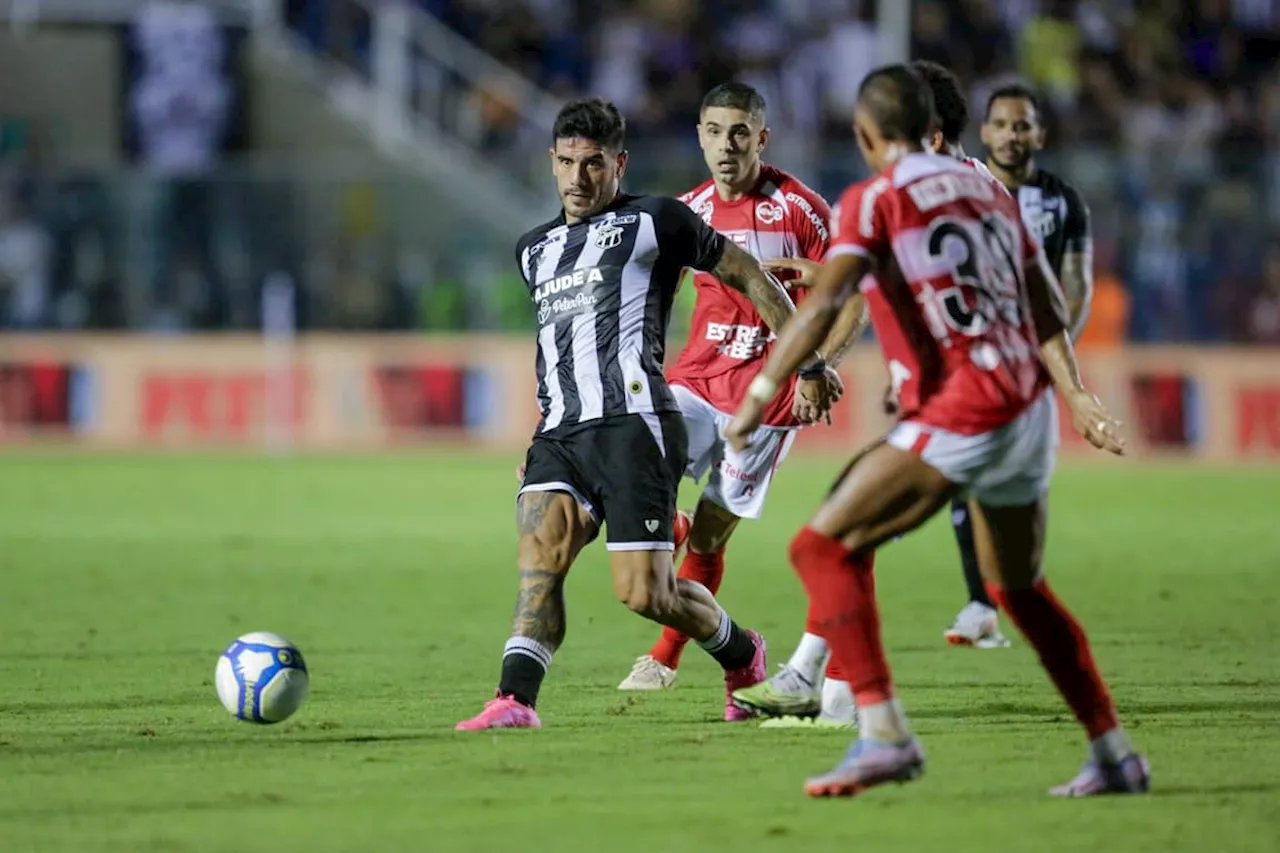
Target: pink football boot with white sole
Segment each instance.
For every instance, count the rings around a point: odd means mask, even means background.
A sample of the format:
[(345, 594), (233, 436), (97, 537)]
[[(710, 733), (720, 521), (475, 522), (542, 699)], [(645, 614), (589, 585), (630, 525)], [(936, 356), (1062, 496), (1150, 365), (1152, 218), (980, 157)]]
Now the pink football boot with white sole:
[(512, 728), (536, 729), (541, 727), (540, 719), (533, 709), (516, 701), (513, 696), (497, 696), (486, 703), (482, 711), (475, 717), (460, 722), (455, 726), (455, 731), (473, 731)]
[(767, 645), (763, 637), (754, 631), (747, 631), (755, 647), (755, 653), (750, 663), (745, 667), (735, 670), (725, 670), (724, 677), (726, 693), (724, 719), (728, 722), (737, 722), (754, 718), (757, 714), (755, 710), (738, 707), (733, 700), (734, 691), (754, 686), (766, 680), (768, 676), (766, 659)]

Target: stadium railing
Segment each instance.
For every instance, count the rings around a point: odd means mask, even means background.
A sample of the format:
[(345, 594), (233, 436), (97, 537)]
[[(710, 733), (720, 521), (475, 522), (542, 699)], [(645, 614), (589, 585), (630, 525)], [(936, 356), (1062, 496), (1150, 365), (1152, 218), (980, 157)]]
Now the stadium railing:
[[(530, 212), (540, 212), (545, 206), (545, 158), (535, 161), (544, 167), (535, 171), (526, 143), (536, 140), (538, 151), (545, 147), (560, 101), (471, 43), (418, 6), (403, 0), (332, 0), (353, 23), (337, 34), (326, 28), (317, 33), (285, 19), (279, 11), (265, 31), (278, 45), (294, 48), (280, 57), (300, 61), (309, 55), (316, 64), (315, 80), (335, 94), (332, 105), (365, 129), (381, 151), (416, 168), (450, 192), (455, 199), (483, 210), (492, 228), (511, 238), (524, 232)], [(264, 0), (279, 8), (282, 0)], [(500, 123), (491, 120), (494, 113), (502, 115)]]

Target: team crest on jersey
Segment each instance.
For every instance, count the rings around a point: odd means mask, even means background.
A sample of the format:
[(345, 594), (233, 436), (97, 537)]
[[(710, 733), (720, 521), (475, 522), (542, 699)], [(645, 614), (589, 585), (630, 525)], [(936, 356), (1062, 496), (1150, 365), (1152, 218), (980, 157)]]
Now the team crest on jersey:
[(765, 224), (772, 224), (779, 221), (783, 218), (784, 212), (781, 206), (770, 202), (761, 202), (756, 209), (756, 214), (759, 221)]
[(714, 211), (713, 204), (709, 198), (693, 209), (694, 213), (700, 217), (706, 224), (711, 225)]
[(1023, 216), (1024, 222), (1033, 235), (1042, 241), (1047, 237), (1055, 232), (1057, 228), (1057, 218), (1053, 210), (1041, 208), (1042, 209), (1026, 211)]
[(613, 225), (606, 225), (598, 230), (596, 235), (595, 242), (596, 246), (601, 249), (609, 249), (614, 248), (622, 243), (623, 229)]

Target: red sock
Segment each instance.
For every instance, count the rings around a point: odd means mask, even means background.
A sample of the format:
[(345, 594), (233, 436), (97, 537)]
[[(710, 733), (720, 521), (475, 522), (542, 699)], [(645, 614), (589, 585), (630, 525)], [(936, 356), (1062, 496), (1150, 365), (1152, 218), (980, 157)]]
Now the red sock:
[(839, 542), (805, 527), (794, 538), (790, 547), (791, 561), (806, 588), (816, 633), (826, 639), (836, 668), (847, 677), (857, 704), (862, 707), (890, 700), (893, 696), (892, 680), (882, 646), (879, 615), (874, 596), (873, 570), (874, 555), (856, 557)]
[(1048, 674), (1091, 738), (1096, 738), (1118, 726), (1117, 714), (1106, 686), (1098, 672), (1084, 629), (1042, 580), (1031, 588), (1019, 590), (1003, 589), (992, 584), (985, 585), (992, 599), (1009, 617), (1035, 649)]
[[(721, 583), (725, 569), (723, 552), (699, 554), (689, 550), (682, 562), (676, 577), (695, 581), (706, 587), (713, 595), (717, 593)], [(690, 638), (668, 627), (664, 627), (659, 639), (650, 650), (650, 655), (656, 660), (673, 669), (678, 668), (681, 655)]]
[(828, 660), (825, 672), (825, 678), (834, 681), (847, 681), (848, 679), (841, 668), (836, 663), (834, 656), (831, 656)]

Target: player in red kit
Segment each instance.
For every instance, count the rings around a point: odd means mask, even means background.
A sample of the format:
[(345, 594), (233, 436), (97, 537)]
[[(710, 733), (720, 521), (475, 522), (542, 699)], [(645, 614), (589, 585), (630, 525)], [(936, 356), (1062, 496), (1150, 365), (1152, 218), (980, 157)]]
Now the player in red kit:
[[(808, 681), (796, 674), (789, 663), (767, 681), (733, 692), (734, 703), (772, 717), (765, 725), (775, 727), (820, 726), (832, 719), (831, 706), (842, 709), (841, 718), (847, 714), (841, 692), (828, 692), (826, 684), (819, 715), (815, 717), (802, 716), (812, 707), (813, 691)], [(981, 161), (967, 157), (959, 139), (969, 121), (969, 107), (960, 82), (948, 69), (934, 62), (919, 60), (911, 63), (911, 67), (924, 79), (934, 99), (935, 125), (929, 137), (929, 148), (935, 153), (951, 157), (980, 173), (997, 192), (1006, 193), (1006, 189)], [(995, 613), (994, 609), (971, 626), (975, 644), (984, 649), (1010, 645), (999, 630)], [(795, 258), (771, 263), (772, 268), (783, 266), (799, 276), (791, 281), (794, 286), (809, 287), (821, 265), (807, 259)], [(820, 658), (828, 650), (825, 641), (817, 635), (811, 617), (793, 660)], [(887, 407), (897, 409), (896, 388), (891, 387), (886, 395)], [(967, 553), (972, 552), (970, 535)]]
[(1083, 385), (1074, 359), (1062, 292), (1010, 196), (955, 159), (925, 152), (923, 144), (933, 120), (933, 99), (926, 81), (906, 65), (879, 68), (863, 81), (853, 122), (859, 149), (876, 176), (850, 187), (840, 199), (832, 245), (811, 293), (788, 325), (724, 436), (734, 448), (746, 447), (780, 384), (824, 336), (847, 303), (865, 301), (898, 390), (901, 419), (884, 438), (851, 461), (820, 508), (791, 543), (790, 557), (809, 595), (811, 612), (851, 684), (859, 710), (860, 736), (834, 770), (805, 783), (813, 796), (851, 795), (881, 783), (913, 780), (923, 773), (924, 754), (897, 699), (882, 644), (873, 578), (875, 548), (923, 524), (958, 493), (969, 497), (979, 564), (992, 596), (1027, 639), (1090, 739), (1091, 756), (1077, 777), (1050, 792), (1064, 796), (1146, 792), (1150, 769), (1129, 743), (1080, 625), (1056, 597), (1041, 574), (1045, 525), (1045, 499), (1056, 452), (1054, 386), (1063, 395), (1078, 430), (1094, 445), (1114, 453), (1124, 452), (1116, 421)]
[[(678, 577), (697, 581), (713, 592), (721, 585), (726, 544), (741, 518), (759, 518), (774, 474), (802, 425), (813, 423), (825, 414), (827, 398), (839, 396), (840, 386), (834, 367), (863, 328), (864, 318), (858, 305), (839, 318), (828, 340), (816, 349), (823, 360), (793, 377), (763, 413), (750, 448), (739, 452), (726, 447), (721, 433), (767, 357), (774, 336), (770, 326), (749, 299), (701, 273), (693, 278), (697, 293), (689, 340), (667, 376), (683, 414), (689, 435), (688, 475), (697, 480), (710, 476), (693, 516), (687, 550)], [(821, 261), (828, 247), (830, 210), (822, 198), (792, 176), (760, 160), (768, 139), (764, 99), (755, 89), (737, 82), (711, 89), (702, 102), (698, 134), (712, 178), (679, 198), (706, 222), (759, 259), (798, 257)], [(672, 686), (687, 638), (675, 631), (665, 631), (648, 653), (638, 658), (620, 690), (656, 690)], [(755, 713), (726, 702), (726, 720), (746, 719)], [(806, 669), (814, 680), (822, 671), (824, 648)], [(843, 685), (837, 678), (830, 689), (839, 690)]]

